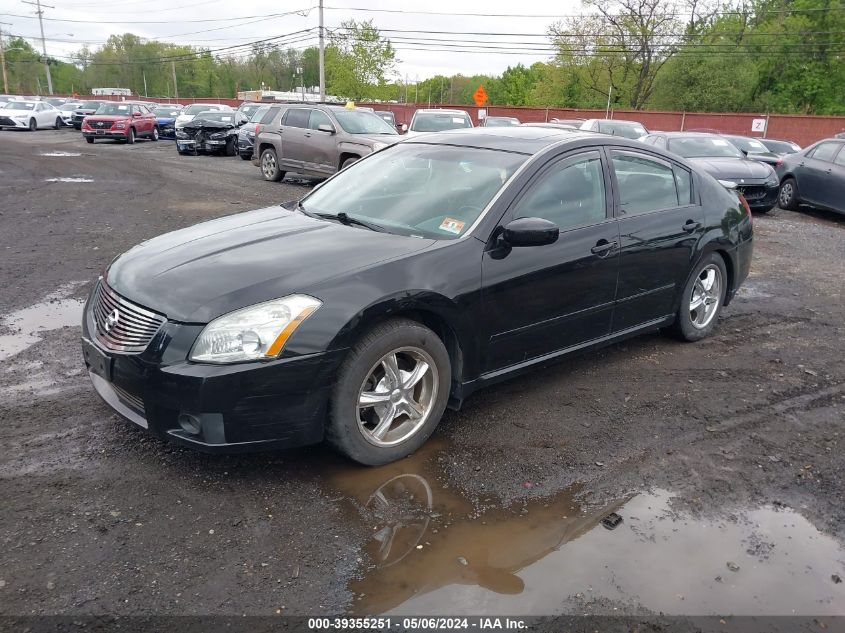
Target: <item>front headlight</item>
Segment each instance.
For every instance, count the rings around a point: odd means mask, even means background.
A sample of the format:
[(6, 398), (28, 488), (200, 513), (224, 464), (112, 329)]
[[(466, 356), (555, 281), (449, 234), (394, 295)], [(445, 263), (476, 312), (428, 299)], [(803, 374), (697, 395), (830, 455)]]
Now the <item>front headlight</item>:
[(216, 132), (218, 133), (213, 133), (209, 135), (210, 140), (211, 139), (222, 139), (226, 137), (228, 133), (224, 132)]
[(175, 134), (176, 138), (181, 139), (188, 139), (190, 138), (188, 134), (182, 130), (180, 129), (175, 132)]
[(307, 295), (291, 295), (286, 297), (244, 308), (215, 319), (204, 328), (191, 350), (189, 360), (208, 363), (227, 363), (276, 358), (292, 334), (301, 323), (322, 305), (321, 301)]
[(116, 122), (114, 126), (117, 129), (121, 129), (125, 128), (125, 122), (121, 121), (117, 122)]
[(14, 117), (15, 119), (24, 120), (30, 117), (29, 116), (29, 115), (24, 114), (22, 115), (14, 115)]

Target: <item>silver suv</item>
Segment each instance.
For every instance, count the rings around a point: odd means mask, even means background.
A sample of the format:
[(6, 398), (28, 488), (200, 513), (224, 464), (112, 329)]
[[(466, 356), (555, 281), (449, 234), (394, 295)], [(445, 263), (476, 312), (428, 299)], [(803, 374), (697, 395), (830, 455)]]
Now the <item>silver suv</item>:
[(261, 123), (256, 139), (252, 162), (260, 168), (264, 179), (272, 181), (280, 181), (288, 171), (308, 176), (327, 177), (359, 159), (401, 139), (396, 130), (373, 112), (362, 109), (320, 104), (284, 104), (270, 123)]

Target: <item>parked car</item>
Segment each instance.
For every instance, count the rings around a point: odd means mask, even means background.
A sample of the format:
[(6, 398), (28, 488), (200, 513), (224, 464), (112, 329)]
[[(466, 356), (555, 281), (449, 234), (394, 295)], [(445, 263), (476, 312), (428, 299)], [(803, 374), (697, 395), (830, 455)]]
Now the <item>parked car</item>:
[(26, 101), (10, 101), (0, 111), (0, 129), (5, 128), (28, 129), (32, 131), (43, 128), (51, 127), (58, 130), (63, 124), (61, 112), (48, 102), (28, 100)]
[(781, 163), (781, 157), (777, 154), (772, 152), (758, 139), (737, 135), (731, 135), (723, 134), (722, 136), (732, 143), (738, 149), (749, 158), (769, 164), (774, 168)]
[(695, 165), (672, 153), (617, 137), (516, 127), (496, 131), (462, 130), (397, 143), (346, 168), (296, 202), (212, 220), (149, 240), (116, 258), (97, 282), (83, 312), (83, 354), (94, 388), (113, 410), (156, 435), (202, 451), (221, 452), (297, 446), (326, 440), (355, 461), (375, 466), (399, 459), (418, 449), (436, 428), (447, 405), (456, 409), (476, 390), (569, 355), (665, 327), (685, 341), (698, 341), (715, 331), (722, 308), (730, 302), (748, 274), (752, 252), (752, 219), (742, 200)]
[(56, 108), (59, 110), (63, 126), (68, 127), (73, 127), (73, 116), (74, 112), (81, 104), (81, 102), (73, 102), (69, 101)]
[(247, 120), (243, 113), (232, 111), (208, 111), (199, 113), (182, 127), (176, 131), (176, 141), (177, 151), (180, 155), (204, 153), (217, 154), (224, 154), (228, 156), (235, 156), (238, 150), (238, 130)]
[(391, 111), (374, 111), (375, 114), (381, 118), (392, 127), (398, 131), (401, 126), (397, 125), (394, 113)]
[(786, 209), (796, 210), (802, 204), (845, 214), (845, 139), (827, 139), (816, 143), (801, 151), (785, 156), (780, 168), (781, 176), (779, 199), (780, 206)]
[(176, 139), (175, 121), (184, 107), (177, 104), (174, 105), (168, 104), (166, 105), (160, 105), (153, 110), (158, 125), (160, 138), (167, 139)]
[(573, 127), (580, 130), (580, 126), (584, 123), (585, 119), (578, 119), (580, 118), (572, 119), (553, 118), (548, 121), (550, 122)]
[(473, 128), (472, 120), (468, 113), (462, 110), (442, 109), (417, 109), (413, 116), (409, 126), (403, 124), (402, 128), (410, 137), (422, 133), (440, 132), (454, 129)]
[(737, 189), (743, 196), (755, 213), (765, 213), (772, 209), (777, 202), (779, 181), (774, 169), (771, 165), (748, 158), (728, 140), (719, 135), (704, 133), (682, 132), (663, 132), (656, 134), (649, 134), (641, 140), (646, 144), (678, 154), (719, 180), (735, 183)]
[(240, 128), (238, 134), (238, 154), (244, 160), (251, 160), (254, 152), (255, 137), (262, 123), (271, 123), (278, 114), (280, 110), (280, 106), (265, 104), (255, 111), (251, 119)]
[(159, 140), (159, 131), (155, 115), (145, 104), (139, 102), (123, 101), (121, 102), (104, 102), (94, 114), (84, 118), (81, 129), (84, 137), (88, 143), (94, 143), (96, 139), (110, 139), (123, 141), (129, 144), (133, 144), (137, 138), (144, 137), (154, 141)]
[(580, 129), (587, 131), (593, 131), (616, 136), (632, 139), (637, 139), (648, 134), (648, 130), (640, 123), (633, 121), (629, 121), (613, 119), (587, 119), (581, 124)]
[(41, 97), (40, 100), (45, 103), (48, 103), (58, 109), (58, 108), (69, 100), (67, 98), (57, 97)]
[(83, 102), (74, 110), (72, 120), (73, 127), (77, 130), (81, 129), (84, 118), (95, 113), (103, 103), (111, 103), (107, 101), (93, 100)]
[(481, 127), (504, 127), (521, 125), (519, 119), (514, 117), (494, 116), (489, 116), (481, 121)]
[(375, 114), (361, 109), (319, 104), (304, 105), (296, 104), (282, 105), (272, 121), (262, 125), (256, 137), (257, 150), (253, 155), (253, 164), (259, 167), (265, 180), (280, 181), (288, 170), (309, 176), (324, 177), (331, 175), (369, 154), (399, 140), (396, 130)]
[(549, 121), (550, 122), (536, 122), (522, 123), (521, 126), (528, 127), (535, 127), (553, 129), (575, 131), (580, 131), (579, 129), (571, 125)]
[(801, 146), (791, 141), (774, 139), (757, 139), (771, 152), (782, 157), (791, 154), (801, 151)]
[(185, 107), (176, 118), (175, 127), (177, 130), (183, 126), (201, 112), (214, 111), (223, 111), (232, 112), (235, 110), (226, 104), (212, 103), (195, 103)]

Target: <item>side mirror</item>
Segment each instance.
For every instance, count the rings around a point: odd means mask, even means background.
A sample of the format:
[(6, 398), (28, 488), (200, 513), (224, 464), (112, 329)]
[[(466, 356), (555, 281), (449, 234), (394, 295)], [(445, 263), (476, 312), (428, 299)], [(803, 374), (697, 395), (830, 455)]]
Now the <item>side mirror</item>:
[(401, 126), (401, 130), (403, 133), (408, 131), (408, 125), (403, 123)]
[(326, 132), (331, 134), (335, 134), (335, 130), (333, 126), (329, 124), (319, 124), (317, 130), (318, 128), (318, 131)]
[(749, 153), (748, 150), (740, 148), (740, 152), (741, 151), (743, 155), (747, 157)]
[(559, 227), (549, 220), (533, 217), (515, 219), (503, 227), (502, 238), (507, 245), (514, 247), (526, 247), (547, 245), (556, 242), (559, 236)]

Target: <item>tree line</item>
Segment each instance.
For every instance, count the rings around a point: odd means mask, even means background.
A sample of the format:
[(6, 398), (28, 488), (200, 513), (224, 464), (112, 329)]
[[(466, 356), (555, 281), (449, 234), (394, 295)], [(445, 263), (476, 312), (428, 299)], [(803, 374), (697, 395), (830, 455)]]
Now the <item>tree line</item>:
[[(845, 7), (840, 0), (747, 0), (740, 5), (725, 4), (719, 0), (584, 0), (584, 14), (551, 23), (539, 50), (548, 50), (549, 59), (526, 66), (515, 62), (498, 75), (440, 75), (410, 84), (396, 74), (402, 44), (395, 44), (370, 21), (348, 21), (329, 32), (325, 56), (327, 93), (349, 99), (442, 104), (469, 104), (478, 85), (484, 85), (491, 105), (628, 109), (845, 114)], [(318, 52), (316, 47), (296, 48), (274, 38), (242, 47), (236, 53), (146, 40), (129, 33), (112, 36), (97, 50), (84, 48), (70, 60), (49, 59), (55, 92), (87, 94), (95, 87), (125, 87), (142, 96), (233, 97), (237, 91), (263, 88), (288, 91), (318, 84)], [(29, 94), (46, 92), (40, 55), (25, 39), (13, 38), (5, 43), (11, 91)], [(491, 37), (490, 46), (505, 53), (521, 50), (517, 45), (499, 45)], [(457, 38), (455, 46), (474, 46)]]

